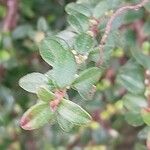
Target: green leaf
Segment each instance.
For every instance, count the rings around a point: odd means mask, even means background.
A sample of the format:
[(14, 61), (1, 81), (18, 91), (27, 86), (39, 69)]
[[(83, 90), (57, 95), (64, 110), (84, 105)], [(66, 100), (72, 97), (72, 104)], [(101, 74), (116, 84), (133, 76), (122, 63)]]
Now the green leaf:
[(123, 102), (125, 107), (129, 110), (135, 112), (140, 112), (141, 108), (146, 107), (147, 107), (148, 103), (147, 105), (147, 101), (144, 97), (144, 96), (139, 95), (127, 94), (123, 97)]
[(111, 10), (119, 8), (117, 7), (121, 5), (122, 1), (123, 0), (101, 0), (96, 6), (93, 11), (93, 15), (94, 17), (99, 18), (104, 16), (106, 12), (109, 12)]
[(141, 112), (142, 117), (144, 122), (149, 126), (150, 126), (150, 112), (148, 110), (144, 109), (142, 109)]
[(38, 73), (34, 72), (36, 73), (31, 73), (26, 75), (19, 80), (19, 83), (20, 87), (21, 87), (25, 90), (32, 93), (37, 93), (38, 88), (43, 85), (46, 85), (48, 81), (47, 77), (44, 75), (40, 73)]
[(149, 13), (150, 11), (150, 2), (149, 2), (144, 6)]
[(21, 25), (16, 27), (12, 34), (13, 38), (14, 39), (18, 40), (19, 39), (23, 39), (29, 36), (29, 33), (33, 31), (32, 26), (27, 24), (25, 25)]
[(73, 88), (76, 89), (83, 98), (88, 99), (89, 97), (90, 92), (93, 87), (93, 83), (94, 85), (99, 79), (102, 73), (102, 72), (99, 68), (95, 67), (94, 67), (87, 69), (81, 72), (77, 78), (75, 80), (72, 85)]
[(60, 116), (69, 122), (73, 123), (71, 124), (81, 125), (85, 125), (90, 122), (91, 118), (91, 116), (82, 108), (78, 105), (74, 103), (69, 100), (67, 100), (63, 99), (58, 107), (57, 112)]
[(54, 93), (51, 92), (48, 88), (44, 87), (40, 87), (37, 92), (37, 95), (39, 99), (45, 102), (49, 102), (53, 100), (54, 98), (55, 100), (55, 96)]
[(133, 112), (127, 112), (125, 115), (125, 119), (130, 125), (135, 126), (139, 126), (143, 125), (143, 120), (140, 114), (141, 113)]
[(150, 127), (148, 126), (145, 127), (141, 130), (140, 131), (138, 134), (138, 138), (144, 140), (146, 140), (150, 131)]
[(62, 115), (57, 114), (57, 121), (59, 125), (65, 132), (69, 132), (74, 126), (74, 124), (73, 124), (61, 116)]
[(147, 20), (144, 25), (143, 30), (145, 35), (149, 36), (150, 34), (150, 29), (149, 31), (150, 25), (150, 20)]
[(109, 34), (108, 39), (105, 45), (104, 44), (104, 48), (103, 55), (102, 53), (100, 57), (100, 51), (99, 47), (96, 47), (91, 51), (90, 52), (88, 59), (92, 61), (96, 62), (98, 61), (101, 56), (103, 60), (103, 64), (102, 65), (104, 66), (108, 66), (112, 57), (112, 53), (113, 51), (116, 47), (117, 44), (118, 47), (122, 47), (122, 43), (124, 43), (123, 40), (123, 38), (121, 38), (120, 33), (118, 30), (114, 30)]
[(85, 33), (82, 33), (80, 34), (75, 38), (74, 47), (77, 52), (81, 54), (87, 54), (94, 46), (94, 39), (89, 35)]
[(41, 127), (47, 123), (52, 119), (53, 119), (53, 113), (50, 108), (48, 104), (46, 103), (42, 103), (44, 102), (40, 103), (39, 103), (33, 106), (25, 112), (21, 119), (20, 124), (21, 127), (26, 130), (31, 130), (36, 129)]
[(68, 14), (73, 15), (77, 15), (75, 14), (79, 13), (88, 17), (90, 17), (92, 15), (90, 10), (88, 10), (90, 9), (85, 6), (86, 5), (74, 3), (69, 3), (66, 7), (65, 9)]
[(140, 65), (142, 65), (144, 68), (149, 69), (150, 69), (150, 57), (146, 55), (145, 55), (137, 48), (133, 48), (131, 51), (132, 55)]
[(104, 14), (105, 16), (105, 13), (109, 10), (109, 6), (107, 2), (108, 1), (106, 1), (102, 0), (104, 1), (100, 1), (96, 6), (94, 10), (93, 15), (94, 17), (99, 18), (103, 16)]
[(141, 9), (137, 11), (131, 10), (127, 11), (124, 15), (124, 24), (128, 24), (133, 22), (139, 19), (139, 20), (143, 18), (144, 16), (144, 11), (145, 10)]
[(81, 33), (79, 32), (84, 32), (88, 30), (89, 26), (89, 24), (88, 17), (85, 16), (81, 14), (78, 14), (74, 15), (69, 15), (67, 21), (68, 19), (68, 22), (71, 26), (74, 30), (75, 28), (75, 31)]
[(49, 29), (48, 24), (44, 17), (40, 17), (38, 20), (37, 25), (38, 32), (39, 31), (45, 32), (49, 30), (47, 29)]
[(74, 76), (76, 72), (77, 69), (75, 59), (73, 55), (70, 50), (70, 48), (65, 41), (57, 37), (51, 38), (52, 37), (47, 37), (41, 42), (40, 47), (40, 53), (43, 59), (49, 64), (53, 66), (53, 70), (51, 71), (51, 75), (54, 80), (57, 84), (58, 86), (62, 88), (67, 86), (70, 85), (70, 84), (74, 78)]
[(144, 93), (145, 89), (144, 80), (144, 76), (142, 68), (135, 62), (131, 60), (126, 64), (126, 65), (121, 68), (117, 77), (117, 82), (121, 84), (124, 87), (130, 92), (134, 94), (139, 94)]

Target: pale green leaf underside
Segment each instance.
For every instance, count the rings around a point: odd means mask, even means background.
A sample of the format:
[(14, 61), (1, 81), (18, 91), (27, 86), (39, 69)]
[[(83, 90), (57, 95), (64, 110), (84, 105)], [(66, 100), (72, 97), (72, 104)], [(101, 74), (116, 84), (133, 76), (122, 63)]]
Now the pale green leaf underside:
[(36, 73), (31, 73), (26, 75), (19, 80), (19, 84), (20, 86), (21, 87), (25, 90), (32, 93), (37, 93), (37, 91), (39, 87), (47, 84), (48, 80), (46, 76), (40, 73), (38, 73), (34, 72)]
[(43, 86), (44, 87), (40, 87), (37, 92), (37, 95), (40, 100), (47, 102), (49, 102), (55, 99), (55, 97), (54, 93), (53, 93), (47, 88)]

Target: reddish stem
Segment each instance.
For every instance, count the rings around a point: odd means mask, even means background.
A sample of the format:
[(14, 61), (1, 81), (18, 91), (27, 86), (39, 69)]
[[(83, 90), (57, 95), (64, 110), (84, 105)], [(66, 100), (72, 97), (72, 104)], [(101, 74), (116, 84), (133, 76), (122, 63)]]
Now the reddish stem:
[(113, 22), (116, 18), (118, 16), (124, 12), (128, 10), (138, 10), (142, 7), (148, 2), (150, 1), (148, 0), (142, 0), (141, 2), (135, 5), (130, 5), (124, 6), (120, 8), (117, 10), (116, 10), (107, 23), (105, 30), (105, 31), (100, 42), (99, 47), (100, 56), (98, 61), (97, 62), (96, 66), (100, 66), (103, 62), (102, 56), (103, 58), (103, 52), (105, 44), (107, 40), (109, 34), (111, 30)]
[(3, 30), (4, 32), (8, 32), (13, 29), (16, 25), (17, 21), (17, 17), (18, 5), (18, 0), (5, 0), (7, 1), (2, 1), (7, 7), (7, 12), (6, 16), (4, 20), (3, 26)]
[(50, 103), (50, 108), (53, 110), (51, 111), (56, 111), (57, 108), (61, 101), (65, 95), (66, 91), (64, 90), (65, 91), (57, 90), (55, 92), (55, 96), (56, 98), (52, 101)]

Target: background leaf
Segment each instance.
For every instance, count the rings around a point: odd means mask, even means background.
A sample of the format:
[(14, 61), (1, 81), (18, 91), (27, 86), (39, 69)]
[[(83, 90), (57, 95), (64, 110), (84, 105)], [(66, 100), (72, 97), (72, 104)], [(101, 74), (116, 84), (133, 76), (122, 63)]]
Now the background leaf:
[(144, 123), (141, 115), (139, 114), (141, 113), (131, 112), (127, 112), (125, 115), (125, 119), (130, 125), (135, 126), (140, 126), (144, 124), (142, 123)]
[(148, 105), (147, 101), (145, 97), (140, 95), (135, 95), (128, 93), (130, 94), (126, 94), (123, 98), (123, 103), (126, 108), (130, 111), (136, 112), (140, 112), (140, 111), (144, 106), (146, 108)]
[(141, 67), (133, 61), (131, 59), (126, 65), (121, 68), (123, 69), (120, 69), (119, 74), (118, 72), (117, 79), (118, 83), (125, 87), (128, 91), (134, 94), (138, 94), (143, 93), (145, 89), (144, 80), (144, 75)]
[(142, 117), (144, 122), (149, 126), (150, 126), (150, 112), (145, 109), (142, 109), (141, 112)]
[(92, 16), (91, 15), (91, 13), (89, 9), (87, 9), (89, 8), (82, 4), (73, 3), (69, 3), (66, 7), (65, 9), (67, 13), (71, 15), (75, 15), (75, 14), (79, 13), (88, 17)]
[(57, 121), (59, 125), (65, 132), (69, 132), (74, 126), (73, 124), (61, 116), (62, 115), (57, 114)]
[(150, 69), (150, 56), (146, 55), (145, 55), (137, 48), (133, 48), (131, 51), (131, 52), (133, 56), (139, 64), (143, 66), (144, 68), (149, 69)]
[(93, 86), (93, 84), (94, 84), (99, 80), (102, 73), (102, 70), (96, 67), (92, 67), (92, 68), (87, 69), (81, 72), (79, 75), (74, 81), (72, 85), (73, 88), (76, 89), (83, 98), (88, 99), (89, 97), (89, 93), (91, 90)]

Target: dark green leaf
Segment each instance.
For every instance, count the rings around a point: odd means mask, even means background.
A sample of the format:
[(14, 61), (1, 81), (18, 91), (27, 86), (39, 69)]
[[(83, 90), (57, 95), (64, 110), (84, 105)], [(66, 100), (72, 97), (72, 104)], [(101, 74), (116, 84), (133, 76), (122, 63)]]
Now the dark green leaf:
[(143, 120), (140, 114), (141, 113), (131, 112), (127, 112), (125, 115), (125, 119), (130, 125), (135, 126), (141, 126), (143, 124)]
[(139, 64), (141, 64), (144, 68), (149, 69), (150, 69), (150, 56), (146, 55), (145, 55), (137, 48), (133, 48), (131, 51), (132, 55), (136, 60)]
[(117, 81), (129, 91), (134, 94), (138, 94), (143, 93), (145, 89), (144, 80), (144, 75), (141, 67), (133, 61), (131, 61), (133, 60), (129, 61), (126, 65), (121, 68), (117, 77)]
[(140, 112), (141, 108), (146, 107), (147, 107), (148, 103), (147, 105), (147, 101), (145, 97), (140, 95), (126, 94), (123, 98), (124, 102), (124, 106), (129, 110), (135, 112)]
[(85, 33), (83, 33), (79, 34), (76, 38), (74, 43), (74, 47), (77, 52), (81, 54), (86, 54), (93, 48), (94, 44), (94, 39), (89, 35)]
[(99, 68), (95, 67), (94, 67), (87, 69), (83, 71), (78, 75), (80, 76), (76, 78), (72, 85), (74, 89), (75, 88), (83, 98), (88, 99), (91, 89), (92, 91), (93, 85), (94, 84), (99, 80), (99, 79), (102, 73), (102, 72)]
[(76, 74), (76, 68), (77, 70), (75, 59), (73, 55), (70, 50), (70, 48), (65, 41), (57, 37), (54, 38), (48, 37), (41, 42), (40, 47), (40, 52), (43, 59), (49, 64), (53, 66), (53, 70), (51, 71), (51, 75), (52, 77), (59, 87), (63, 88), (64, 87), (70, 85), (70, 84), (74, 78), (75, 72)]

